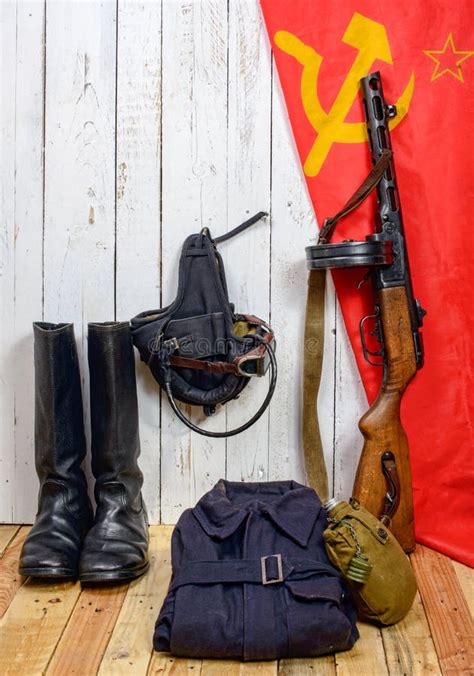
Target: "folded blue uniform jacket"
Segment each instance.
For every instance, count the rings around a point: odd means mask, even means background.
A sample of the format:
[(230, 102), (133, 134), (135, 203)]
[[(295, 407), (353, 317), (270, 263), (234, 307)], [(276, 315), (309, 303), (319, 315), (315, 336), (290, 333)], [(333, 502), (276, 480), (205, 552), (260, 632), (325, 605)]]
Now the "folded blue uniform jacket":
[(249, 483), (220, 480), (195, 506), (182, 514), (172, 534), (172, 576), (169, 589), (155, 627), (154, 649), (185, 657), (260, 660), (287, 657), (308, 657), (351, 648), (358, 637), (353, 606), (338, 573), (327, 558), (322, 535), (326, 524), (326, 514), (315, 491), (292, 481)]

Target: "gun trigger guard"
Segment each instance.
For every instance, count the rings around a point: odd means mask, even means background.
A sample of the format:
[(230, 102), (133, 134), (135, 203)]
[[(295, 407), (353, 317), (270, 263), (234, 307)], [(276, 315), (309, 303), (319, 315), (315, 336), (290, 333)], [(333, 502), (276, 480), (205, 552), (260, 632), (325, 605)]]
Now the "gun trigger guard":
[[(382, 330), (380, 320), (380, 310), (377, 306), (374, 314), (363, 317), (359, 324), (359, 330), (363, 354), (365, 361), (372, 366), (384, 366), (384, 358), (385, 354)], [(378, 341), (381, 347), (378, 351), (370, 350), (367, 346), (365, 335), (365, 325), (367, 321), (373, 319), (375, 320), (375, 327), (373, 331), (369, 332), (369, 334), (375, 337)], [(369, 358), (372, 357), (381, 357), (381, 361), (374, 361)]]

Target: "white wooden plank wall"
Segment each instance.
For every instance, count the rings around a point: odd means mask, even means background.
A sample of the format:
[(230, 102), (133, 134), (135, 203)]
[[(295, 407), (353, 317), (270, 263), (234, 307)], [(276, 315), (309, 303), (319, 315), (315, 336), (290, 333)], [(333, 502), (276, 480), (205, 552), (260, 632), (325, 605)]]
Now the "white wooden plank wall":
[[(220, 248), (227, 266), (229, 293), (238, 310), (270, 318), (278, 339), (279, 381), (269, 412), (247, 433), (225, 440), (211, 440), (188, 432), (174, 417), (146, 369), (137, 359), (144, 491), (152, 522), (172, 523), (221, 477), (250, 481), (292, 478), (305, 482), (300, 436), (302, 343), (306, 282), (304, 249), (317, 228), (292, 139), (257, 0), (67, 1), (1, 0), (1, 159), (2, 219), (0, 243), (0, 522), (29, 522), (35, 515), (37, 483), (34, 467), (32, 321), (74, 321), (82, 368), (86, 426), (88, 422), (87, 322), (130, 319), (136, 312), (170, 303), (176, 291), (178, 255), (184, 237), (205, 225), (219, 235), (259, 210), (268, 211), (269, 218)], [(326, 349), (322, 389), (318, 402), (330, 482), (337, 495), (348, 496), (361, 444), (356, 422), (367, 405), (330, 280), (327, 293)], [(213, 429), (234, 427), (250, 415), (264, 395), (266, 382), (252, 382), (239, 399), (209, 421), (193, 411), (194, 420)]]

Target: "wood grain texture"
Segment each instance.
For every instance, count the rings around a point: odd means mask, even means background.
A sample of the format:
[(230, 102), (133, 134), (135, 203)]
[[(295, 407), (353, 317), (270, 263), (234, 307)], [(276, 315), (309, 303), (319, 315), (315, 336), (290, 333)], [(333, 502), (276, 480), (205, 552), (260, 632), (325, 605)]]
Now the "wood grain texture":
[(369, 511), (377, 516), (382, 515), (384, 500), (387, 490), (386, 482), (381, 467), (381, 457), (387, 451), (394, 453), (400, 484), (400, 502), (391, 522), (390, 529), (406, 552), (414, 551), (415, 543), (412, 486), (409, 460), (408, 441), (400, 419), (400, 404), (404, 391), (416, 372), (416, 366), (413, 340), (405, 288), (401, 286), (379, 290), (376, 301), (380, 308), (380, 316), (383, 332), (386, 355), (386, 364), (382, 388), (375, 402), (360, 420), (359, 426), (365, 440), (354, 483), (353, 494)]
[(99, 669), (104, 653), (113, 631), (129, 585), (123, 584), (104, 587), (84, 588), (69, 619), (46, 672), (49, 675), (61, 676), (63, 674), (96, 674)]
[(260, 676), (271, 676), (278, 673), (278, 661), (266, 661), (264, 662), (251, 662), (245, 663), (240, 665), (239, 676), (253, 676), (253, 674)]
[(146, 674), (152, 658), (152, 639), (155, 622), (166, 594), (171, 573), (170, 548), (171, 526), (155, 527), (150, 528), (150, 569), (146, 575), (131, 583), (116, 623), (113, 634), (103, 658), (99, 672), (101, 676), (113, 676), (117, 674), (131, 674), (135, 676)]
[[(151, 566), (147, 575), (131, 583), (127, 591), (125, 587), (87, 588), (81, 592), (79, 585), (70, 583), (58, 585), (48, 583), (34, 584), (29, 579), (16, 593), (0, 624), (0, 673), (81, 673), (107, 675), (126, 673), (138, 676), (145, 674), (205, 674), (211, 676), (223, 674), (245, 676), (282, 673), (291, 676), (349, 674), (380, 675), (469, 674), (472, 662), (470, 651), (472, 631), (465, 597), (451, 561), (445, 557), (420, 546), (412, 557), (422, 597), (417, 596), (413, 608), (404, 620), (394, 626), (381, 629), (367, 624), (359, 624), (360, 638), (351, 651), (314, 659), (287, 659), (278, 661), (241, 663), (233, 660), (190, 660), (174, 658), (166, 653), (152, 653), (153, 626), (167, 589), (170, 573), (169, 545), (172, 528), (167, 526), (151, 527)], [(4, 578), (5, 561), (17, 562), (21, 541), (28, 529), (23, 527), (0, 561), (0, 581)], [(465, 590), (472, 583), (473, 571), (466, 568), (464, 573)]]
[(154, 657), (149, 667), (148, 675), (173, 676), (196, 676), (196, 674), (202, 674), (202, 661), (200, 660), (177, 658), (170, 657), (169, 653), (155, 653)]
[(44, 673), (81, 592), (79, 583), (67, 582), (55, 584), (34, 582), (28, 579), (17, 592), (8, 609), (0, 622), (0, 674), (27, 674), (31, 676)]
[(335, 655), (327, 655), (311, 659), (287, 659), (279, 661), (278, 669), (278, 673), (284, 676), (335, 676), (336, 672), (335, 659)]
[(360, 637), (353, 648), (350, 651), (337, 653), (335, 658), (336, 666), (336, 672), (338, 676), (381, 676), (389, 673), (385, 658), (384, 649), (380, 629), (373, 625), (362, 623), (358, 623)]
[(382, 636), (386, 660), (390, 676), (401, 676), (408, 674), (415, 676), (423, 676), (427, 674), (441, 675), (440, 666), (428, 623), (419, 593), (417, 593), (412, 609), (404, 619), (393, 626), (385, 627), (382, 631)]
[(16, 525), (0, 525), (0, 559), (4, 554), (6, 549), (17, 533), (20, 527)]
[(254, 676), (275, 676), (278, 672), (278, 661), (254, 662), (248, 662), (244, 663), (232, 660), (202, 660), (201, 674), (207, 676)]
[(471, 568), (457, 561), (452, 560), (452, 564), (468, 606), (472, 617), (474, 618), (474, 570)]
[(29, 531), (29, 527), (23, 527), (18, 529), (18, 531), (16, 535), (9, 544), (5, 553), (0, 560), (0, 618), (2, 618), (19, 589), (26, 580), (18, 572), (18, 563), (21, 549), (24, 541)]
[(416, 551), (411, 557), (425, 612), (427, 616), (439, 661), (443, 674), (468, 674), (474, 665), (474, 623), (457, 577), (451, 562), (448, 558), (419, 544)]

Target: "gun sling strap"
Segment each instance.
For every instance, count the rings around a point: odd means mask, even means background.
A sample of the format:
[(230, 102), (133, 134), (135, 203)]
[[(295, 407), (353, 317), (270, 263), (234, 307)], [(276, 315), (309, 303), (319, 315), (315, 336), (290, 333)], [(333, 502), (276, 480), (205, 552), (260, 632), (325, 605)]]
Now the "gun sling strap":
[[(303, 393), (303, 449), (308, 483), (324, 501), (328, 499), (328, 482), (317, 412), (317, 400), (321, 382), (324, 348), (324, 321), (326, 274), (327, 267), (339, 267), (335, 263), (339, 258), (340, 266), (353, 265), (364, 265), (378, 262), (381, 255), (374, 247), (372, 242), (329, 244), (337, 223), (360, 205), (377, 186), (390, 163), (392, 152), (388, 149), (383, 152), (365, 180), (336, 215), (325, 220), (321, 229), (316, 247), (307, 247), (307, 255), (309, 272), (305, 321), (304, 340)], [(314, 250), (319, 246), (324, 258), (314, 259)], [(344, 258), (339, 257), (342, 251)]]

